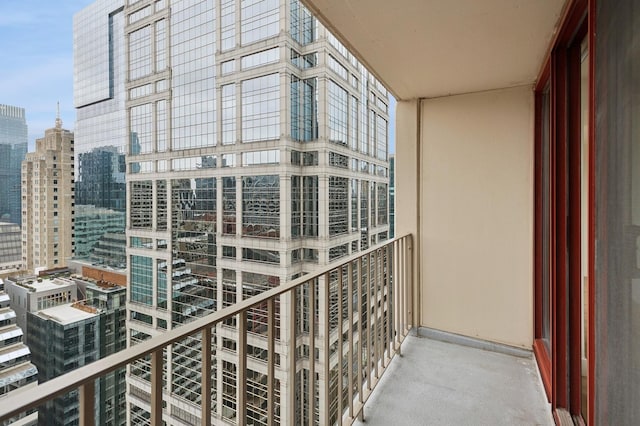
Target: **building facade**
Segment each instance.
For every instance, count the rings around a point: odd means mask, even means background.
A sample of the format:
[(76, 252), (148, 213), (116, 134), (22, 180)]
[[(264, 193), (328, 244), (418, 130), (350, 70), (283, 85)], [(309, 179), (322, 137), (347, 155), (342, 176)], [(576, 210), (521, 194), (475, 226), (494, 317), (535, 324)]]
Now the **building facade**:
[[(88, 221), (80, 231), (80, 217), (76, 218), (75, 248), (75, 258), (93, 263), (102, 263), (122, 271), (126, 265), (124, 245), (108, 243), (114, 239), (124, 240), (126, 199), (125, 171), (126, 129), (125, 93), (124, 88), (125, 45), (124, 38), (124, 0), (97, 0), (74, 16), (74, 104), (76, 108), (75, 141), (76, 205), (84, 211), (101, 209), (99, 221), (108, 221), (108, 225), (101, 230), (95, 221)], [(92, 257), (97, 250), (101, 253)]]
[(21, 270), (22, 266), (22, 235), (20, 226), (16, 224), (0, 222), (0, 275), (7, 274)]
[[(92, 283), (84, 282), (88, 300), (64, 304), (28, 313), (29, 330), (27, 334), (27, 343), (34, 352), (33, 362), (40, 369), (40, 382), (45, 382), (77, 368), (119, 351), (126, 347), (125, 306), (126, 288), (102, 282)], [(97, 380), (95, 392), (96, 404), (95, 424), (124, 425), (126, 420), (125, 409), (125, 369), (119, 369)], [(71, 425), (78, 424), (78, 391), (73, 391), (39, 408), (40, 424), (49, 425)]]
[[(0, 278), (0, 401), (14, 392), (25, 391), (36, 386), (38, 381), (38, 370), (31, 362), (31, 352), (25, 343), (23, 329), (16, 324), (16, 314), (10, 305), (10, 297), (4, 290), (4, 283)], [(2, 426), (10, 424), (20, 426), (37, 424), (38, 414), (34, 409), (29, 411), (6, 422), (0, 422)]]
[[(329, 262), (367, 248), (388, 238), (388, 97), (385, 88), (297, 1), (176, 1), (131, 1), (125, 8), (126, 71), (128, 151), (127, 156), (127, 235), (129, 342), (132, 346), (163, 330), (170, 329), (288, 281)], [(198, 338), (173, 346), (167, 373), (173, 386), (166, 404), (167, 416), (175, 422), (199, 423), (199, 413), (194, 403), (199, 400)], [(214, 398), (212, 418), (236, 422), (236, 322), (215, 329)], [(287, 323), (295, 306), (284, 296), (277, 307), (281, 323), (280, 366), (276, 374), (278, 401), (284, 411), (290, 393), (301, 394), (310, 374), (306, 369), (304, 345)], [(129, 377), (129, 422), (143, 423), (149, 415), (147, 368), (132, 368)], [(254, 365), (247, 383), (254, 393), (247, 423), (266, 424), (264, 401), (266, 370), (258, 364)], [(266, 342), (260, 335), (264, 329), (266, 307), (257, 307), (247, 326), (255, 336), (250, 345), (257, 361), (266, 355)], [(312, 402), (300, 398), (296, 418), (287, 420), (293, 425), (307, 420)], [(300, 344), (300, 356), (293, 361), (281, 347)], [(319, 421), (325, 424), (334, 413), (323, 413)], [(299, 303), (308, 303), (308, 294), (300, 296)]]
[(22, 166), (22, 218), (23, 262), (25, 269), (31, 272), (55, 268), (64, 267), (74, 252), (74, 207), (75, 203), (74, 184), (74, 133), (62, 128), (62, 121), (57, 117), (54, 128), (46, 130), (43, 138), (36, 140), (36, 151), (27, 154)]
[(20, 174), (21, 164), (25, 157), (28, 147), (28, 131), (24, 108), (0, 104), (0, 221), (21, 224), (21, 189)]

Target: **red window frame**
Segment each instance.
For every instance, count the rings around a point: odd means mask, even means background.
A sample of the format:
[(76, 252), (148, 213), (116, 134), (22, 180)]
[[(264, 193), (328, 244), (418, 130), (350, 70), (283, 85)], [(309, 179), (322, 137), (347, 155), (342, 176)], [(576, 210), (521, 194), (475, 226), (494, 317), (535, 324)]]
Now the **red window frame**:
[[(594, 242), (595, 230), (594, 188), (595, 184), (594, 103), (594, 64), (595, 0), (574, 0), (568, 2), (560, 22), (559, 30), (551, 44), (535, 87), (534, 216), (534, 341), (533, 348), (547, 396), (551, 403), (555, 419), (559, 421), (558, 410), (567, 410), (577, 424), (593, 424), (595, 393), (595, 346), (594, 342), (595, 318)], [(580, 330), (582, 315), (580, 303), (581, 277), (580, 170), (581, 166), (580, 149), (580, 43), (586, 36), (589, 44), (589, 91), (588, 134), (589, 166), (588, 291), (588, 349), (587, 420), (581, 417), (581, 345)], [(543, 206), (542, 145), (543, 141), (542, 92), (550, 85), (549, 132), (549, 240), (545, 241), (542, 230)], [(543, 332), (542, 255), (545, 242), (548, 247), (550, 307), (550, 350), (542, 343)]]

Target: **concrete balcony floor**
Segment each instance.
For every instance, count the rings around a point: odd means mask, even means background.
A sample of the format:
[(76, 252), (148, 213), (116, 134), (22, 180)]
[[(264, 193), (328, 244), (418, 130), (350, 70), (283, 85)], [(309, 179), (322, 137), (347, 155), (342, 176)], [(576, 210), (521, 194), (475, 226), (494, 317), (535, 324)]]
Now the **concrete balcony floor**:
[(405, 340), (402, 349), (402, 357), (396, 356), (381, 379), (365, 406), (365, 423), (355, 422), (359, 426), (419, 425), (554, 425), (553, 420), (533, 355), (521, 350), (523, 356), (516, 356), (412, 335)]

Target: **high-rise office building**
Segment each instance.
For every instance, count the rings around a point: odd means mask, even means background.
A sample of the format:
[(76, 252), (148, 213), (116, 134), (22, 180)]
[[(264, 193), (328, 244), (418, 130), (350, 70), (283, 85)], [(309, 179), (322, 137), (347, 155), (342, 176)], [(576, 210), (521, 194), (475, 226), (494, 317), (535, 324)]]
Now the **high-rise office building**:
[[(4, 290), (4, 282), (0, 278), (0, 405), (3, 398), (17, 392), (25, 391), (37, 385), (38, 377), (37, 368), (31, 362), (31, 352), (24, 341), (23, 329), (16, 324), (16, 314), (10, 305), (10, 297)], [(15, 417), (6, 422), (0, 422), (2, 426), (6, 425), (23, 426), (37, 424), (38, 415), (35, 409)]]
[[(76, 249), (75, 258), (90, 263), (102, 263), (100, 259), (93, 259), (94, 247), (102, 241), (117, 238), (124, 239), (125, 222), (124, 213), (126, 207), (125, 182), (126, 116), (124, 82), (124, 0), (97, 0), (74, 16), (74, 102), (76, 109), (75, 137), (76, 205), (89, 209), (101, 209), (96, 222), (88, 223), (88, 228), (99, 221), (108, 221), (109, 225), (101, 231), (94, 227), (87, 232), (75, 232)], [(110, 267), (124, 269), (125, 245), (102, 244), (100, 249), (104, 254), (104, 264)], [(121, 220), (113, 220), (119, 213)]]
[(20, 226), (14, 223), (6, 223), (0, 221), (0, 276), (19, 271), (22, 269), (22, 243), (21, 230)]
[(62, 122), (58, 116), (55, 122), (55, 127), (46, 130), (43, 138), (37, 139), (35, 152), (28, 153), (22, 164), (22, 218), (23, 262), (25, 269), (32, 272), (65, 266), (69, 258), (73, 255), (74, 209), (74, 133), (62, 128)]
[[(388, 102), (386, 89), (296, 0), (281, 2), (274, 0), (192, 0), (128, 1), (120, 14), (117, 3), (100, 0), (75, 16), (76, 94), (79, 135), (82, 105), (106, 103), (109, 95), (117, 99), (118, 77), (124, 80), (124, 114), (108, 125), (115, 132), (124, 129), (127, 136), (126, 162), (128, 301), (128, 338), (131, 345), (284, 283), (324, 264), (359, 251), (388, 238)], [(302, 389), (309, 386), (308, 351), (300, 336), (308, 331), (309, 317), (292, 328), (289, 320), (296, 306), (284, 295), (276, 306), (278, 329), (276, 387), (278, 410), (288, 410), (290, 401), (295, 401), (296, 418), (286, 420), (296, 425), (314, 416), (323, 424), (336, 414), (336, 407), (329, 413), (309, 412), (314, 403), (305, 399)], [(174, 344), (167, 356), (166, 422), (199, 424), (200, 374), (200, 340), (195, 338)], [(236, 420), (237, 321), (231, 319), (214, 330), (212, 419), (216, 422)], [(265, 336), (266, 306), (255, 307), (247, 321), (250, 358), (247, 384), (250, 394), (247, 423), (266, 424), (266, 366), (261, 362), (267, 351)], [(128, 423), (145, 423), (149, 412), (149, 370), (143, 360), (129, 370)], [(91, 62), (79, 53), (79, 42), (86, 37), (99, 38), (98, 60)], [(318, 398), (325, 399), (321, 384), (330, 378), (318, 377)], [(299, 294), (298, 304), (309, 303), (309, 293)], [(115, 73), (119, 58), (125, 60), (122, 74)], [(281, 349), (291, 344), (300, 347), (296, 352)], [(91, 80), (91, 88), (79, 85), (85, 78)], [(115, 30), (118, 22), (125, 28), (121, 36)], [(92, 90), (100, 95), (86, 96)]]
[(0, 104), (0, 221), (21, 224), (21, 185), (20, 176), (21, 164), (27, 152), (28, 142), (27, 127), (24, 108)]

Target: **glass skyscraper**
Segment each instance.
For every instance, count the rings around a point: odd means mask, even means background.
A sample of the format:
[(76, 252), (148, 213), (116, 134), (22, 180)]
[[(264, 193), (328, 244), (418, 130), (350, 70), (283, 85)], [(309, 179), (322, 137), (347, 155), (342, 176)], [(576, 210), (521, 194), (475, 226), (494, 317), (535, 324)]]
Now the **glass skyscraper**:
[[(130, 346), (300, 276), (320, 266), (388, 239), (388, 97), (385, 88), (296, 0), (128, 0), (121, 10), (122, 2), (100, 0), (76, 15), (76, 105), (79, 109), (76, 137), (79, 150), (90, 128), (109, 129), (113, 142), (125, 136), (126, 152), (115, 142), (108, 143), (126, 154), (127, 332)], [(276, 423), (301, 424), (313, 416), (322, 424), (337, 415), (337, 406), (327, 413), (311, 412), (304, 388), (309, 386), (309, 347), (303, 343), (310, 319), (291, 325), (292, 312), (309, 303), (309, 293), (300, 292), (295, 306), (290, 298), (281, 296), (277, 304)], [(200, 338), (191, 338), (174, 344), (165, 354), (167, 387), (165, 420), (169, 424), (200, 424)], [(215, 423), (236, 421), (237, 320), (231, 319), (214, 329), (212, 418)], [(266, 306), (252, 308), (246, 326), (250, 332), (247, 383), (249, 397), (247, 423), (266, 424), (265, 394), (266, 390)], [(137, 362), (128, 370), (128, 424), (147, 424), (149, 417), (149, 360)], [(123, 106), (105, 126), (81, 127), (103, 119), (97, 112), (91, 119), (81, 111), (113, 102)], [(100, 49), (79, 48), (84, 37), (99, 38)], [(86, 165), (78, 164), (81, 182), (91, 179), (83, 175)], [(295, 418), (280, 417), (280, 411), (294, 411)], [(123, 34), (116, 34), (117, 25), (124, 25)], [(331, 378), (330, 391), (335, 392), (336, 382)], [(100, 36), (110, 27), (112, 37)], [(337, 286), (337, 277), (330, 276), (332, 286)], [(97, 161), (101, 167), (114, 162)], [(297, 351), (285, 350), (295, 344)]]
[(0, 104), (0, 221), (21, 224), (21, 181), (20, 176), (21, 164), (25, 157), (28, 147), (28, 140), (27, 127), (24, 108)]
[[(110, 222), (103, 230), (104, 236), (98, 235), (99, 229), (94, 225), (91, 233), (80, 231), (75, 233), (76, 247), (80, 247), (75, 258), (95, 263), (94, 248), (101, 239), (120, 234), (124, 240), (124, 212), (126, 208), (125, 162), (126, 126), (124, 79), (125, 56), (124, 29), (124, 0), (98, 0), (81, 11), (74, 16), (74, 102), (77, 113), (75, 129), (75, 195), (76, 211), (83, 211), (83, 229), (91, 224)], [(123, 268), (124, 246), (116, 244), (108, 247), (112, 252), (99, 257), (108, 260), (102, 263), (115, 268)], [(113, 218), (121, 215), (123, 220), (113, 222)], [(90, 224), (84, 226), (85, 219)]]

